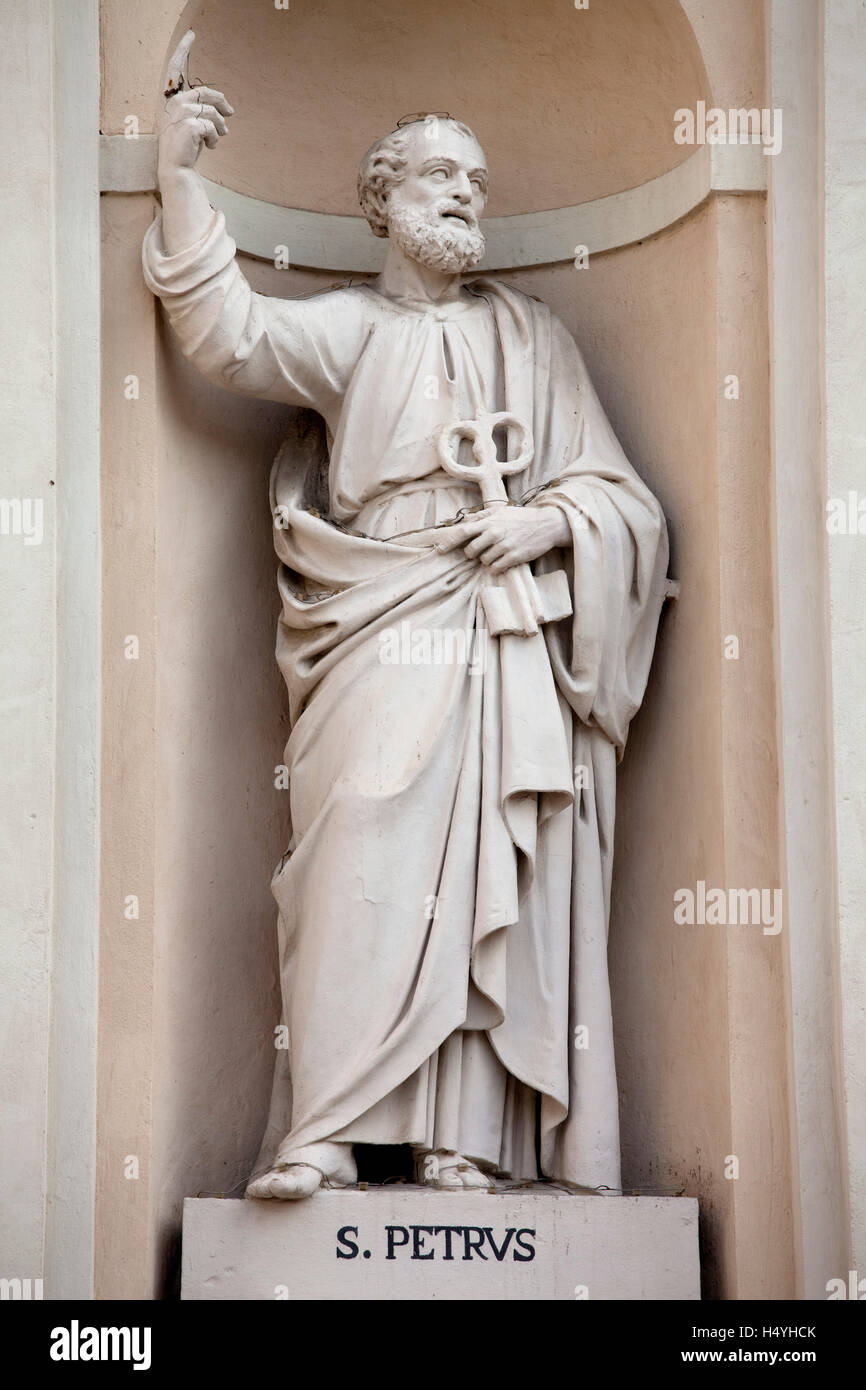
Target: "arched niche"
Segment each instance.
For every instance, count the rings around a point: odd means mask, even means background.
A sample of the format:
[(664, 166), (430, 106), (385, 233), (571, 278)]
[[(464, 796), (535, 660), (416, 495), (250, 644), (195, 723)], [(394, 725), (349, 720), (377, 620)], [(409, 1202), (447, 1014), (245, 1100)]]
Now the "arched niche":
[[(578, 10), (555, 0), (520, 7), (504, 0), (488, 7), (418, 0), (408, 7), (399, 0), (334, 0), (282, 10), (266, 5), (251, 5), (241, 24), (232, 0), (190, 0), (175, 27), (172, 43), (189, 27), (197, 33), (189, 77), (231, 89), (237, 112), (231, 138), (204, 156), (203, 173), (222, 184), (267, 202), (344, 215), (357, 215), (355, 184), (359, 159), (369, 144), (404, 115), (417, 110), (448, 110), (471, 125), (482, 140), (492, 175), (488, 214), (493, 217), (568, 206), (642, 184), (674, 167), (693, 151), (673, 141), (673, 111), (707, 95), (707, 81), (697, 44), (678, 0), (654, 0)], [(531, 61), (515, 65), (517, 54), (531, 55)]]
[[(651, 684), (623, 765), (611, 941), (626, 1182), (650, 1190), (685, 1190), (702, 1198), (712, 1288), (722, 1287), (733, 1269), (732, 1192), (719, 1160), (731, 1145), (727, 941), (673, 935), (671, 899), (676, 887), (727, 873), (725, 707), (718, 651), (726, 602), (721, 509), (731, 485), (757, 488), (744, 579), (760, 581), (762, 404), (755, 392), (732, 425), (719, 422), (718, 370), (725, 351), (761, 361), (761, 197), (711, 201), (649, 239), (597, 257), (587, 273), (567, 263), (511, 270), (502, 277), (548, 301), (576, 336), (623, 446), (666, 506), (682, 598), (664, 620)], [(288, 424), (281, 408), (237, 399), (200, 381), (155, 318), (153, 427), (159, 440), (153, 480), (156, 543), (149, 562), (158, 637), (155, 674), (154, 1003), (151, 1076), (154, 1278), (161, 1279), (186, 1194), (237, 1190), (259, 1143), (273, 1055), (275, 912), (267, 891), (268, 868), (284, 849), (285, 815), (272, 781), (286, 719), (272, 662), (273, 574), (265, 485), (268, 462)], [(458, 1), (340, 0), (290, 7), (191, 0), (169, 29), (171, 5), (144, 5), (139, 19), (111, 25), (107, 133), (118, 131), (127, 103), (136, 101), (145, 130), (158, 111), (165, 60), (187, 27), (197, 31), (189, 77), (223, 87), (237, 111), (231, 138), (203, 157), (203, 174), (250, 197), (324, 213), (354, 216), (357, 161), (370, 141), (410, 110), (447, 108), (474, 126), (485, 144), (492, 175), (491, 215), (514, 216), (607, 196), (658, 179), (695, 154), (673, 140), (673, 111), (715, 97), (733, 60), (699, 7), (666, 0), (630, 0), (578, 10), (554, 0), (470, 7)], [(334, 275), (313, 269), (284, 271), (242, 256), (252, 286), (273, 295), (295, 295), (333, 283)], [(105, 256), (133, 260), (143, 221), (132, 214), (114, 225)], [(121, 607), (123, 553), (118, 542), (110, 607)], [(745, 473), (719, 485), (726, 450)], [(716, 72), (711, 89), (698, 40), (711, 45)], [(769, 817), (760, 847), (770, 848), (775, 827)]]

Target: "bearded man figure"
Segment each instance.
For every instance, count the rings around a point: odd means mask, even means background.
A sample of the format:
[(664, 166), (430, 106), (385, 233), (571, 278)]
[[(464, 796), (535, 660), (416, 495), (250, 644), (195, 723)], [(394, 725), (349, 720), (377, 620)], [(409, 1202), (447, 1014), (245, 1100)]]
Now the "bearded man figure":
[[(570, 335), (545, 306), (503, 283), (461, 278), (481, 261), (488, 174), (483, 151), (469, 127), (449, 118), (413, 119), (374, 144), (360, 165), (359, 201), (375, 235), (389, 239), (385, 267), (378, 279), (291, 302), (253, 293), (234, 259), (236, 248), (194, 168), (202, 144), (215, 146), (233, 112), (220, 92), (202, 87), (170, 95), (160, 139), (161, 212), (144, 239), (143, 270), (190, 359), (211, 379), (235, 391), (314, 410), (324, 418), (328, 445), (328, 515), (311, 508), (303, 461), (284, 449), (274, 469), (272, 493), (282, 606), (276, 654), (288, 688), (292, 729), (285, 756), (290, 775), (292, 840), (272, 882), (279, 909), (279, 961), (288, 1049), (278, 1052), (270, 1120), (247, 1196), (286, 1199), (357, 1181), (353, 1144), (413, 1145), (419, 1181), (454, 1189), (488, 1186), (495, 1177), (555, 1179), (583, 1187), (620, 1187), (618, 1109), (606, 954), (617, 763), (646, 684), (665, 587), (668, 539), (661, 509), (621, 452)], [(442, 429), (504, 410), (512, 416), (507, 458), (521, 421), (535, 444), (522, 470), (508, 477), (509, 506), (497, 504), (443, 465)], [(527, 564), (537, 578), (565, 571), (570, 617), (493, 633), (484, 602)], [(473, 659), (414, 660), (416, 638), (459, 633)], [(389, 644), (396, 630), (410, 639), (397, 658)], [(183, 44), (172, 64), (173, 89), (187, 52)]]

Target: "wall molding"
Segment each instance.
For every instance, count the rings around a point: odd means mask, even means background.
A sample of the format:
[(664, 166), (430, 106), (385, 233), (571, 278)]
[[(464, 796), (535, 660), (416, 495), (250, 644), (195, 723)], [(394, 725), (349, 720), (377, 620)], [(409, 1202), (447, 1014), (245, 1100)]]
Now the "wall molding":
[[(484, 219), (487, 252), (480, 270), (493, 271), (573, 261), (576, 247), (586, 246), (590, 254), (613, 250), (651, 237), (685, 217), (713, 194), (750, 194), (766, 192), (768, 157), (758, 145), (703, 145), (676, 167), (639, 186), (599, 199), (563, 208)], [(289, 263), (297, 267), (357, 273), (379, 273), (384, 262), (386, 243), (374, 237), (363, 218), (289, 208), (259, 200), (204, 178), (211, 204), (222, 212), (241, 252), (263, 260), (273, 260), (277, 246), (287, 246)], [(101, 190), (106, 193), (153, 192), (156, 188), (156, 135), (130, 139), (118, 135), (101, 137)]]

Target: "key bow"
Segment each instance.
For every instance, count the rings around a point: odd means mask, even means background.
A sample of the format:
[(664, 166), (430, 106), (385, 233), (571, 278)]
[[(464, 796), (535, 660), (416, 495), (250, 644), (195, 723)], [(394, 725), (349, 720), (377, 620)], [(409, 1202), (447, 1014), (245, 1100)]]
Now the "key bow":
[[(523, 470), (531, 463), (534, 451), (532, 435), (527, 423), (511, 411), (491, 412), (480, 410), (475, 418), (447, 423), (441, 428), (437, 443), (438, 458), (444, 471), (455, 478), (474, 482), (479, 488), (483, 505), (501, 504), (509, 501), (504, 478)], [(538, 633), (539, 625), (569, 616), (573, 611), (567, 577), (562, 569), (534, 577), (527, 563), (510, 567), (481, 588), (480, 597), (489, 630), (493, 636), (509, 634), (528, 636)], [(496, 451), (495, 430), (504, 427), (517, 432), (519, 447), (518, 457), (499, 460)], [(460, 463), (458, 455), (460, 439), (471, 440), (474, 463)]]
[[(507, 502), (508, 496), (503, 478), (526, 468), (532, 460), (534, 451), (532, 435), (528, 425), (520, 417), (509, 411), (489, 412), (481, 410), (475, 418), (452, 422), (443, 426), (438, 438), (438, 457), (444, 471), (461, 480), (474, 482), (480, 487), (483, 503)], [(498, 460), (496, 451), (495, 430), (502, 427), (517, 431), (520, 445), (518, 456), (512, 459)], [(471, 440), (474, 464), (461, 463), (458, 457), (459, 441), (464, 438)]]

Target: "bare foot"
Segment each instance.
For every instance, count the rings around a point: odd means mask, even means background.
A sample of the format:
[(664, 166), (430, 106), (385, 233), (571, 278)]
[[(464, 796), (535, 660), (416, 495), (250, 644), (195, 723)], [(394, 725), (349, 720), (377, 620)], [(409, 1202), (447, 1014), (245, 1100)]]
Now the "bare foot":
[(493, 1181), (474, 1163), (457, 1153), (441, 1149), (432, 1151), (416, 1150), (415, 1155), (417, 1180), (423, 1185), (431, 1186), (441, 1190), (489, 1190), (494, 1186)]
[(255, 1199), (270, 1199), (293, 1200), (310, 1196), (322, 1185), (323, 1175), (319, 1170), (306, 1164), (293, 1164), (283, 1168), (275, 1168), (249, 1183), (245, 1196)]
[(351, 1144), (325, 1142), (307, 1145), (295, 1150), (279, 1151), (273, 1166), (268, 1171), (252, 1180), (246, 1190), (246, 1196), (253, 1199), (297, 1200), (308, 1197), (320, 1188), (342, 1188), (357, 1182), (357, 1170)]

